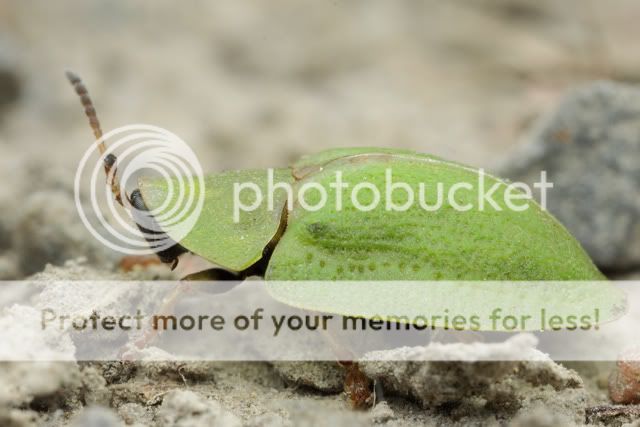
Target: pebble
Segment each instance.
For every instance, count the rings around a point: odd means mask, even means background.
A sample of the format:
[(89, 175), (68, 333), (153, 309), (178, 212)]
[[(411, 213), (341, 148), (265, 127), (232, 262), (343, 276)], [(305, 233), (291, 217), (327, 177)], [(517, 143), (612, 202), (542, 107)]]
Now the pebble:
[(617, 363), (609, 378), (609, 394), (612, 402), (622, 404), (636, 404), (640, 403), (640, 349), (626, 351)]

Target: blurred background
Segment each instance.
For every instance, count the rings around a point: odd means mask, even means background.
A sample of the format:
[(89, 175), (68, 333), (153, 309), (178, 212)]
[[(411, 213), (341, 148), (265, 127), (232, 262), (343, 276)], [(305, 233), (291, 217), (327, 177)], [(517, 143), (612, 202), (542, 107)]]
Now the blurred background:
[[(297, 0), (221, 1), (0, 0), (0, 281), (34, 276), (41, 281), (132, 278), (116, 270), (122, 256), (95, 240), (80, 222), (73, 199), (73, 180), (79, 160), (94, 139), (75, 94), (64, 77), (66, 68), (78, 72), (89, 88), (104, 130), (143, 122), (173, 131), (191, 146), (206, 171), (284, 166), (299, 156), (332, 147), (377, 146), (414, 149), (490, 170), (509, 178), (531, 181), (544, 168), (556, 184), (548, 207), (583, 244), (598, 266), (612, 278), (640, 278), (640, 59), (640, 6), (636, 0), (553, 0), (397, 1), (374, 0), (301, 2)], [(0, 425), (65, 425), (88, 405), (112, 406), (113, 410), (91, 408), (75, 426), (159, 425), (176, 425), (179, 419), (202, 418), (200, 426), (239, 418), (251, 425), (285, 425), (282, 416), (311, 420), (304, 425), (369, 425), (346, 407), (342, 393), (344, 371), (335, 364), (167, 364), (110, 362), (102, 364), (2, 365), (0, 372)], [(489, 426), (540, 410), (541, 419), (512, 425), (566, 425), (586, 422), (619, 424), (626, 407), (609, 407), (608, 379), (612, 366), (581, 366), (581, 376), (550, 362), (544, 365), (520, 365), (501, 379), (481, 370), (411, 373), (423, 395), (409, 389), (371, 411), (371, 419), (396, 425), (458, 425), (466, 420)], [(614, 384), (612, 390), (640, 390), (636, 372)], [(167, 269), (152, 266), (137, 278), (171, 278)], [(120, 307), (131, 294), (100, 297), (100, 304)], [(0, 320), (15, 326), (25, 315), (19, 311)], [(35, 353), (42, 351), (38, 340), (27, 338)], [(77, 291), (69, 287), (70, 302)], [(467, 411), (481, 411), (469, 419)]]
[(472, 2), (338, 1), (303, 4), (294, 0), (234, 2), (199, 1), (177, 5), (173, 1), (135, 2), (102, 0), (44, 2), (0, 1), (0, 221), (0, 277), (13, 278), (40, 271), (46, 262), (60, 263), (79, 254), (98, 260), (111, 255), (95, 246), (79, 225), (71, 199), (74, 170), (93, 137), (72, 90), (63, 76), (65, 68), (75, 70), (86, 82), (105, 130), (132, 123), (152, 123), (174, 132), (190, 144), (206, 171), (285, 165), (302, 154), (340, 146), (381, 146), (413, 149), (492, 170), (502, 164), (537, 118), (555, 107), (566, 90), (591, 80), (610, 79), (633, 83), (640, 79), (640, 55), (634, 55), (640, 34), (638, 2), (485, 0)]

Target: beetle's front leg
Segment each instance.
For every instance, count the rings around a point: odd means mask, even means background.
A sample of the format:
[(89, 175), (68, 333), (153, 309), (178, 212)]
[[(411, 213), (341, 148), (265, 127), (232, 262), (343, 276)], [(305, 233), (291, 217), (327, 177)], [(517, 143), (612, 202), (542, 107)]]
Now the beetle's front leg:
[[(170, 316), (174, 314), (176, 305), (181, 298), (186, 294), (194, 290), (198, 290), (198, 281), (220, 281), (224, 282), (214, 288), (210, 287), (206, 288), (207, 293), (219, 294), (227, 292), (243, 282), (243, 275), (218, 268), (213, 268), (185, 276), (162, 301), (160, 308), (157, 314), (161, 316)], [(137, 349), (145, 349), (162, 331), (157, 324), (150, 324), (142, 336), (135, 340), (134, 344)]]

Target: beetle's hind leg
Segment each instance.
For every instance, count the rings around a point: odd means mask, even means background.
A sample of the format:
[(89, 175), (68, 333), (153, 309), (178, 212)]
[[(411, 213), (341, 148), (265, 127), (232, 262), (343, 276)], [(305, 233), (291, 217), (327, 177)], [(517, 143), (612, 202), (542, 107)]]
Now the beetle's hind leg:
[(351, 350), (348, 342), (342, 339), (331, 331), (327, 330), (322, 330), (325, 339), (335, 356), (338, 364), (345, 370), (345, 377), (343, 387), (344, 393), (350, 406), (354, 409), (366, 409), (374, 407), (377, 400), (382, 399), (382, 388), (381, 384), (371, 381), (361, 370), (355, 356)]
[(372, 407), (375, 405), (376, 395), (376, 390), (372, 384), (372, 382), (361, 370), (357, 362), (353, 361), (344, 362), (338, 362), (345, 368), (346, 372), (344, 387), (344, 391), (348, 401), (353, 409), (367, 409)]

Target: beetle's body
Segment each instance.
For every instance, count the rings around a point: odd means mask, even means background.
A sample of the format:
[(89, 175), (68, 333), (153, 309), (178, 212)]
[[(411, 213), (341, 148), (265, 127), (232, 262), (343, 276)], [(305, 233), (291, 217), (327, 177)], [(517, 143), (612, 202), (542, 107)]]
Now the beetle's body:
[[(206, 201), (200, 220), (190, 234), (179, 243), (188, 250), (232, 271), (243, 271), (266, 256), (270, 256), (264, 275), (267, 280), (598, 280), (604, 278), (577, 242), (552, 216), (533, 201), (527, 201), (528, 209), (518, 212), (504, 206), (503, 196), (508, 183), (487, 175), (483, 177), (487, 187), (497, 184), (494, 198), (500, 206), (499, 211), (487, 205), (482, 211), (478, 209), (478, 189), (456, 192), (457, 204), (473, 204), (472, 210), (457, 212), (445, 199), (441, 208), (433, 211), (424, 210), (418, 203), (419, 183), (425, 183), (424, 200), (427, 206), (435, 206), (437, 196), (436, 183), (442, 183), (445, 195), (452, 185), (462, 182), (478, 187), (478, 170), (429, 156), (402, 150), (357, 148), (332, 150), (304, 158), (289, 169), (276, 169), (273, 180), (292, 184), (295, 195), (302, 184), (313, 182), (327, 189), (327, 203), (317, 211), (306, 210), (294, 199), (288, 212), (286, 191), (275, 191), (274, 209), (268, 210), (265, 203), (253, 212), (243, 212), (238, 223), (232, 221), (233, 183), (252, 182), (267, 192), (267, 172), (254, 170), (227, 172), (206, 178)], [(374, 210), (367, 211), (357, 210), (349, 197), (343, 197), (341, 210), (336, 207), (335, 189), (330, 186), (339, 170), (345, 183), (369, 182), (384, 190), (387, 170), (391, 171), (393, 182), (404, 182), (411, 186), (417, 198), (406, 211), (389, 211), (383, 199)], [(160, 206), (166, 196), (166, 182), (142, 179), (140, 189), (145, 202), (152, 209)], [(308, 191), (305, 198), (308, 205), (315, 205), (320, 193)], [(396, 205), (402, 205), (404, 192), (398, 191), (391, 194)], [(368, 204), (372, 195), (364, 190), (359, 197), (361, 204)]]
[[(516, 211), (505, 207), (506, 182), (487, 175), (485, 185), (496, 188), (495, 194), (499, 209), (480, 209), (482, 188), (474, 187), (479, 177), (478, 170), (430, 156), (405, 150), (372, 148), (344, 148), (330, 150), (302, 158), (290, 168), (276, 169), (273, 174), (274, 181), (292, 185), (294, 192), (275, 192), (272, 206), (263, 204), (251, 212), (243, 212), (238, 221), (234, 218), (235, 185), (252, 181), (264, 193), (269, 185), (267, 170), (232, 171), (205, 177), (204, 206), (196, 224), (184, 238), (168, 235), (176, 244), (157, 253), (160, 259), (175, 266), (181, 254), (190, 251), (221, 267), (191, 275), (192, 280), (235, 280), (259, 274), (269, 281), (313, 280), (465, 280), (600, 280), (604, 278), (578, 243), (562, 225), (533, 201), (527, 200), (528, 210)], [(398, 287), (382, 287), (372, 294), (370, 285), (355, 295), (338, 291), (334, 298), (324, 295), (324, 290), (292, 288), (286, 285), (269, 291), (275, 298), (287, 304), (318, 311), (332, 311), (343, 315), (367, 317), (373, 306), (387, 310), (399, 307), (406, 313), (417, 310), (421, 314), (433, 295), (424, 295), (422, 283), (414, 294), (397, 293)], [(138, 188), (129, 195), (122, 191), (117, 176), (117, 158), (107, 153), (96, 112), (79, 77), (69, 72), (67, 76), (80, 98), (104, 159), (104, 168), (115, 200), (124, 206), (123, 197), (139, 212), (158, 210), (172, 193), (166, 180), (141, 179)], [(404, 183), (420, 198), (420, 185), (424, 185), (423, 202), (429, 206), (437, 206), (437, 185), (442, 184), (443, 194), (457, 184), (471, 185), (472, 190), (462, 193), (433, 210), (425, 209), (418, 201), (401, 210), (388, 209), (387, 199), (371, 210), (358, 209), (352, 198), (335, 197), (339, 187), (331, 187), (338, 172), (344, 182), (353, 186), (364, 182), (384, 189), (389, 169), (394, 183)], [(350, 364), (345, 389), (353, 405), (359, 407), (370, 405), (371, 385), (355, 364)], [(319, 193), (307, 192), (306, 206), (321, 206), (318, 210), (308, 209), (293, 195), (308, 183), (328, 190), (327, 203), (319, 204)], [(407, 192), (391, 193), (390, 201), (396, 206), (405, 206)], [(369, 206), (374, 194), (363, 192), (358, 199), (361, 205)], [(163, 231), (149, 233), (144, 222), (137, 226), (151, 238), (164, 235)], [(166, 206), (173, 210), (181, 201), (175, 196)], [(468, 211), (453, 210), (454, 204), (472, 206)], [(171, 306), (177, 293), (164, 304)]]

